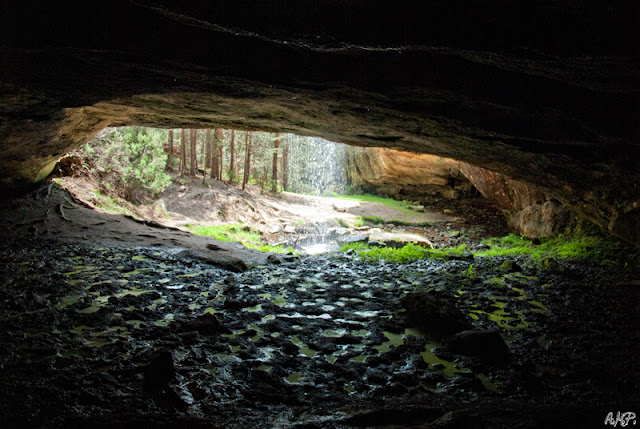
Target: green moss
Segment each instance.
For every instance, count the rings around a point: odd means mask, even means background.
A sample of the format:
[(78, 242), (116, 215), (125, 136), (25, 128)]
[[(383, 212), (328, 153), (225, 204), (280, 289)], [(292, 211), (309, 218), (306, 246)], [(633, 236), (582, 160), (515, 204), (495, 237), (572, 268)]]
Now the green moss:
[(556, 237), (543, 239), (539, 245), (535, 245), (531, 241), (513, 234), (503, 237), (486, 239), (482, 242), (492, 247), (488, 250), (473, 253), (477, 257), (511, 256), (528, 254), (537, 262), (544, 258), (551, 258), (563, 260), (587, 260), (602, 264), (610, 264), (618, 262), (623, 254), (625, 260), (634, 260), (637, 264), (638, 258), (638, 249), (623, 252), (624, 245), (612, 238), (599, 236), (590, 236), (577, 233), (569, 235), (560, 234)]
[(405, 263), (427, 258), (440, 259), (448, 259), (451, 255), (461, 251), (462, 247), (453, 249), (432, 249), (423, 247), (410, 243), (399, 249), (390, 247), (371, 247), (367, 244), (363, 243), (356, 243), (352, 244), (346, 244), (341, 246), (340, 250), (345, 251), (352, 249), (366, 262), (373, 262), (384, 261), (401, 263)]

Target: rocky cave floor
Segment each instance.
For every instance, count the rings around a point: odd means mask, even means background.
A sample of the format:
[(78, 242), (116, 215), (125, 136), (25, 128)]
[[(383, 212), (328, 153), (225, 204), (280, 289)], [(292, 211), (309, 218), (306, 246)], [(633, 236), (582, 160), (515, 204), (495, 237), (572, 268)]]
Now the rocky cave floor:
[[(561, 261), (552, 271), (544, 268), (522, 255), (503, 265), (504, 258), (425, 260), (401, 265), (388, 263), (365, 264), (352, 254), (330, 253), (275, 265), (262, 265), (238, 274), (178, 256), (178, 248), (62, 242), (52, 238), (9, 240), (0, 251), (0, 386), (0, 427), (293, 427), (316, 428), (369, 427), (601, 427), (608, 412), (640, 411), (638, 360), (640, 289), (635, 273), (620, 267)], [(419, 291), (437, 292), (461, 311), (474, 329), (499, 331), (509, 348), (506, 361), (478, 358), (492, 344), (479, 342), (461, 354), (451, 352), (445, 339), (428, 338), (413, 326), (406, 302)]]

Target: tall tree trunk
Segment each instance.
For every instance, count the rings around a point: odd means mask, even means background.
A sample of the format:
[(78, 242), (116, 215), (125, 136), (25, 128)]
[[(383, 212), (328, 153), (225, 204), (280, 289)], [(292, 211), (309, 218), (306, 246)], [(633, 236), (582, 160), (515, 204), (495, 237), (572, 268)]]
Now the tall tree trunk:
[(232, 130), (231, 136), (230, 149), (230, 162), (229, 173), (231, 183), (235, 182), (235, 168), (234, 164), (235, 140), (235, 130)]
[(287, 162), (288, 164), (288, 143), (283, 143), (282, 168), (281, 167), (282, 176), (281, 183), (282, 187), (283, 192), (284, 191), (289, 188), (288, 187)]
[(214, 137), (215, 130), (207, 129), (205, 139), (205, 143), (207, 147), (207, 155), (206, 162), (211, 168), (210, 174), (210, 178), (217, 179), (216, 171), (217, 151), (217, 147), (215, 142)]
[(246, 185), (248, 182), (250, 175), (250, 169), (251, 147), (251, 142), (249, 138), (249, 133), (247, 130), (246, 134), (245, 147), (245, 158), (244, 173), (242, 185), (242, 189), (244, 190)]
[(222, 129), (217, 129), (214, 133), (214, 149), (212, 153), (212, 159), (215, 159), (216, 171), (216, 176), (218, 180), (222, 180), (222, 167), (223, 143), (224, 135)]
[(169, 139), (169, 148), (167, 162), (166, 168), (169, 170), (171, 169), (171, 164), (173, 153), (174, 138), (173, 134), (173, 130), (169, 130), (168, 141)]
[(185, 129), (181, 129), (181, 138), (180, 159), (180, 168), (179, 166), (181, 176), (184, 176), (184, 172), (186, 169), (186, 131)]
[(277, 193), (278, 175), (278, 150), (280, 143), (279, 138), (280, 134), (276, 132), (274, 144), (274, 149), (272, 165), (272, 190)]
[(204, 144), (205, 150), (203, 154), (204, 158), (204, 169), (212, 167), (211, 158), (212, 144), (212, 140), (210, 139), (211, 129), (207, 129)]
[[(203, 182), (201, 182), (205, 185), (207, 164), (209, 160), (208, 154), (210, 153), (210, 146), (209, 141), (205, 138), (202, 143), (202, 153), (203, 177)], [(209, 131), (211, 130), (206, 130)]]
[(196, 176), (196, 159), (197, 153), (196, 149), (197, 133), (197, 129), (190, 129), (190, 176)]

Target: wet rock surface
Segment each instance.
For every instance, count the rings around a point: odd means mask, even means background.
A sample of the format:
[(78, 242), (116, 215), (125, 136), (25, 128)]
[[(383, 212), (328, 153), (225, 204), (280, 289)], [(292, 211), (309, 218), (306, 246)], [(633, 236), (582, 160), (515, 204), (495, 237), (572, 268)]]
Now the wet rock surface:
[[(3, 269), (0, 275), (0, 350), (0, 422), (3, 427), (177, 427), (459, 427), (548, 427), (549, 419), (599, 427), (609, 410), (630, 409), (639, 403), (637, 388), (640, 374), (635, 357), (640, 337), (635, 319), (640, 295), (633, 278), (614, 268), (571, 265), (578, 278), (542, 268), (525, 257), (515, 258), (522, 271), (506, 272), (499, 269), (502, 258), (446, 261), (424, 260), (408, 264), (364, 264), (354, 256), (342, 254), (314, 256), (234, 274), (195, 260), (182, 260), (175, 250), (155, 247), (116, 247), (46, 241), (10, 243), (0, 251)], [(407, 315), (402, 303), (415, 294), (446, 296), (447, 302), (463, 315), (474, 331), (498, 333), (511, 353), (499, 366), (469, 351), (477, 350), (477, 340), (496, 348), (484, 334), (459, 333), (447, 344), (420, 331)], [(478, 278), (470, 279), (462, 274), (473, 263)]]

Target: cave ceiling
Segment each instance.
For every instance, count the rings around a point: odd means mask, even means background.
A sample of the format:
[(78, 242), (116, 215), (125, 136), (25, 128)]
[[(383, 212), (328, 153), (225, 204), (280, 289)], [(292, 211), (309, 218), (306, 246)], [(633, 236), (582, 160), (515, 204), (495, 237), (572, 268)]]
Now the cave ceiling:
[(217, 127), (267, 130), (320, 136), (349, 144), (386, 147), (450, 157), (539, 185), (548, 195), (580, 211), (618, 234), (640, 230), (639, 145), (639, 50), (637, 2), (540, 1), (536, 2), (488, 1), (399, 1), (391, 3), (338, 0), (281, 2), (261, 1), (115, 1), (107, 2), (3, 2), (0, 50), (2, 59), (0, 78), (0, 180), (3, 195), (13, 194), (46, 174), (54, 161), (105, 127), (136, 124), (165, 127)]

